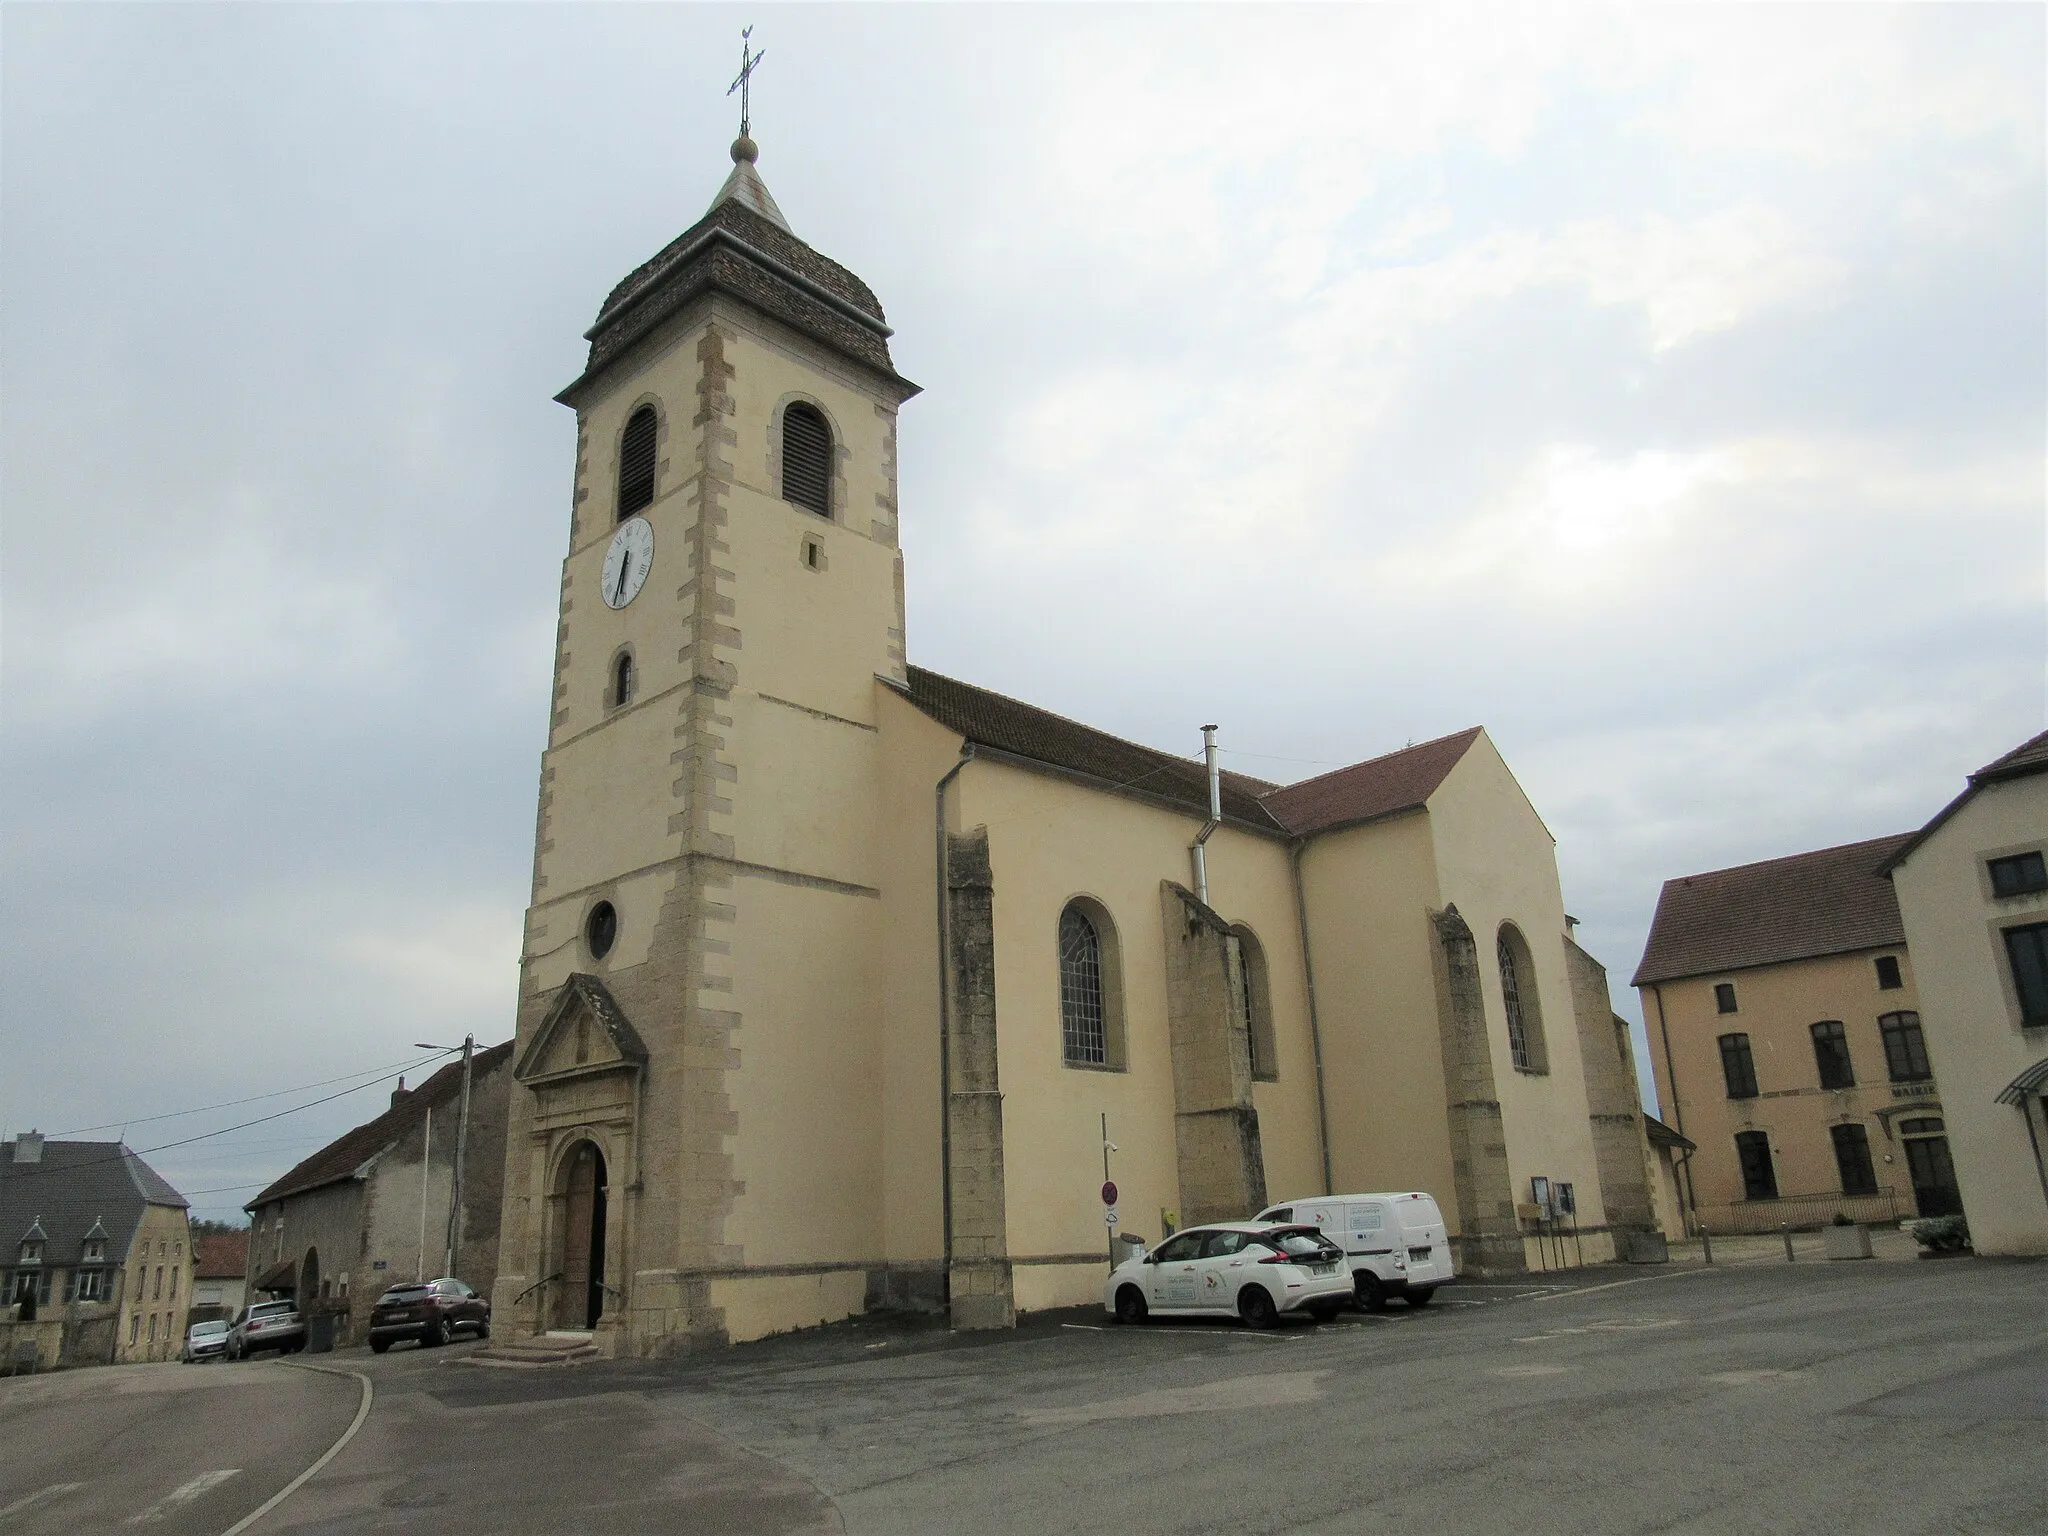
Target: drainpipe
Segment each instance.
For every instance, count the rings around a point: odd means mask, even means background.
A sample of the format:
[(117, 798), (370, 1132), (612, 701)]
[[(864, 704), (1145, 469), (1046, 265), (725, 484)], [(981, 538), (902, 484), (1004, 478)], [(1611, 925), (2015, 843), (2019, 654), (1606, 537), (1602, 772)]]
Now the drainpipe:
[(963, 742), (959, 759), (937, 783), (935, 791), (935, 867), (939, 1016), (939, 1052), (943, 1254), (942, 1299), (950, 1303), (950, 1275), (954, 1246), (951, 1164), (950, 1091), (950, 1010), (948, 908), (945, 799), (951, 783), (975, 756), (974, 742)]
[(1298, 839), (1290, 845), (1290, 859), (1301, 949), (1305, 973), (1306, 991), (1314, 1061), (1320, 1151), (1326, 1194), (1334, 1195), (1334, 1185), (1325, 1088), (1323, 1053), (1302, 873), (1302, 860), (1305, 844)]
[(1210, 903), (1204, 844), (1221, 823), (1220, 776), (1217, 760), (1216, 726), (1212, 724), (1202, 726), (1208, 786), (1209, 817), (1190, 846), (1196, 895), (1206, 907)]

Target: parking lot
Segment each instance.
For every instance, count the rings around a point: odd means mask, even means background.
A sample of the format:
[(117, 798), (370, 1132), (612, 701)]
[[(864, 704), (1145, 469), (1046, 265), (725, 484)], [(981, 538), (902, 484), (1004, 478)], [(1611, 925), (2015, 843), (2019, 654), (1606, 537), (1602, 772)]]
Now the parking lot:
[[(540, 1372), (462, 1365), (472, 1346), (321, 1357), (375, 1381), (376, 1409), (348, 1449), (252, 1532), (707, 1532), (1558, 1531), (2040, 1531), (2048, 1519), (2048, 1266), (1981, 1261), (1787, 1264), (1766, 1249), (1714, 1268), (1586, 1271), (1446, 1289), (1430, 1307), (1254, 1332), (1229, 1322), (1176, 1321), (1121, 1328), (1093, 1311), (1029, 1317), (1015, 1333), (955, 1335), (920, 1320), (864, 1320), (672, 1362), (605, 1362)], [(294, 1363), (137, 1369), (203, 1380), (225, 1370), (301, 1374)], [(0, 1444), (12, 1433), (11, 1383), (0, 1385)], [(13, 1467), (0, 1460), (0, 1512), (14, 1495)]]

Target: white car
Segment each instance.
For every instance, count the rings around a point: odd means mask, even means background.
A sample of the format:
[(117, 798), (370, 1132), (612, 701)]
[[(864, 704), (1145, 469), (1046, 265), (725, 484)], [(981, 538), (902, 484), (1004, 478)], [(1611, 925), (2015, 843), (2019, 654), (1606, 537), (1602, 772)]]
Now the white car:
[(1187, 1229), (1112, 1271), (1105, 1287), (1105, 1306), (1121, 1323), (1141, 1323), (1152, 1313), (1238, 1316), (1254, 1329), (1272, 1327), (1283, 1314), (1307, 1311), (1321, 1322), (1335, 1316), (1353, 1298), (1352, 1280), (1341, 1249), (1309, 1225), (1236, 1222)]

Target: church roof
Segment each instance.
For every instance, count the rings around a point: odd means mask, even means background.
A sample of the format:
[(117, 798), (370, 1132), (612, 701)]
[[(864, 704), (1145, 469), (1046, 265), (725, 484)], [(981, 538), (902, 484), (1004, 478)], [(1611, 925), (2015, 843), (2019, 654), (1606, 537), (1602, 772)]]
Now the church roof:
[(1305, 836), (1422, 808), (1482, 732), (1475, 726), (1454, 734), (1412, 746), (1274, 790), (1263, 798), (1268, 810), (1294, 835)]
[[(397, 1142), (423, 1121), (429, 1109), (443, 1109), (459, 1098), (463, 1070), (459, 1058), (442, 1067), (415, 1090), (399, 1092), (394, 1103), (383, 1114), (351, 1130), (303, 1160), (243, 1207), (252, 1211), (266, 1203), (351, 1178), (365, 1163)], [(472, 1064), (473, 1079), (480, 1079), (510, 1059), (512, 1041), (475, 1052)]]
[[(1040, 708), (914, 665), (907, 667), (907, 683), (898, 687), (913, 706), (982, 749), (1050, 767), (1101, 787), (1159, 801), (1206, 818), (1208, 806), (1206, 771), (1200, 759), (1191, 760), (1119, 738)], [(1224, 819), (1252, 829), (1277, 834), (1285, 831), (1259, 798), (1275, 787), (1263, 781), (1227, 771), (1221, 775)]]
[(703, 217), (613, 287), (586, 337), (590, 346), (585, 372), (556, 398), (566, 403), (615, 356), (700, 295), (714, 290), (729, 294), (844, 355), (898, 381), (911, 393), (917, 388), (895, 372), (887, 342), (892, 333), (877, 297), (859, 277), (795, 236), (754, 167), (749, 140), (734, 145), (735, 168)]
[[(189, 1203), (134, 1151), (121, 1143), (46, 1140), (36, 1161), (16, 1162), (12, 1144), (0, 1144), (0, 1244), (0, 1265), (14, 1261), (13, 1246), (38, 1223), (48, 1235), (44, 1262), (63, 1267), (79, 1262), (84, 1241), (97, 1228), (125, 1233), (130, 1241), (148, 1204), (185, 1208)], [(111, 1258), (125, 1258), (125, 1246), (109, 1242)]]
[(1965, 789), (1917, 832), (1907, 839), (1885, 863), (1881, 872), (1887, 877), (1936, 831), (1988, 785), (2048, 772), (2048, 732), (2042, 732), (1969, 775)]
[(1796, 960), (1903, 945), (1905, 937), (1894, 888), (1880, 873), (1911, 835), (1899, 834), (1671, 880), (1662, 889), (1643, 958), (1630, 984), (1638, 986)]

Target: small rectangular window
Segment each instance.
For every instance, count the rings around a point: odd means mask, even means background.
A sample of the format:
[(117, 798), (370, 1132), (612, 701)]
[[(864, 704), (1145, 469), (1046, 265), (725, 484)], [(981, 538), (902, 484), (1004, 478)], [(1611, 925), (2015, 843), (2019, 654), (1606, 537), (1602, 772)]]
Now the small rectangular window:
[(2048, 891), (2048, 864), (2039, 850), (2027, 853), (1989, 860), (1989, 868), (1994, 896), (2007, 897)]
[(1767, 1133), (1760, 1132), (1743, 1132), (1736, 1135), (1735, 1139), (1745, 1190), (1745, 1198), (1751, 1200), (1777, 1199), (1778, 1191)]
[(1757, 1097), (1758, 1089), (1748, 1034), (1736, 1033), (1720, 1037), (1719, 1044), (1728, 1098), (1743, 1099)]
[(1823, 1021), (1810, 1026), (1820, 1085), (1823, 1089), (1846, 1089), (1854, 1086), (1855, 1079), (1844, 1025), (1839, 1021)]
[(1890, 1080), (1895, 1083), (1922, 1082), (1933, 1078), (1917, 1012), (1903, 1011), (1882, 1016), (1879, 1021)]
[(1841, 1191), (1846, 1196), (1875, 1195), (1878, 1190), (1865, 1127), (1860, 1124), (1847, 1124), (1830, 1127), (1830, 1133), (1838, 1166)]
[(2048, 1024), (2048, 924), (2035, 924), (2006, 930), (2003, 935), (2024, 1025), (2031, 1026)]
[(1883, 990), (1899, 989), (1903, 985), (1899, 961), (1897, 956), (1886, 955), (1875, 958), (1875, 967), (1878, 986)]
[(1714, 992), (1718, 1012), (1722, 1014), (1731, 1014), (1738, 1011), (1735, 988), (1732, 983), (1720, 983), (1715, 985)]

